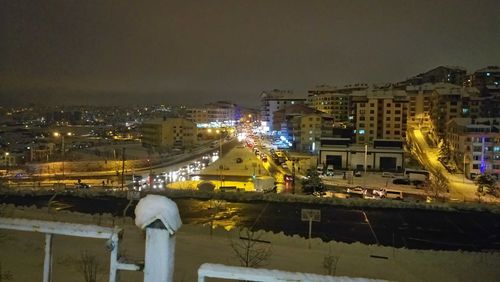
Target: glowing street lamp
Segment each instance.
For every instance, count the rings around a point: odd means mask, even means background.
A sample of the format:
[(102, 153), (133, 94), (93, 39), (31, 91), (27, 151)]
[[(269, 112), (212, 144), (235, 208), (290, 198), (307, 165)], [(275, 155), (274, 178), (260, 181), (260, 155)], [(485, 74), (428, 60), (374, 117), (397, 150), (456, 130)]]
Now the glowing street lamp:
[[(65, 152), (65, 138), (64, 140), (65, 134), (60, 133), (58, 132), (54, 132), (53, 135), (55, 138), (61, 137), (61, 149), (62, 167), (62, 175), (64, 178), (65, 172), (65, 156), (64, 158)], [(67, 136), (71, 136), (74, 135), (70, 132), (67, 132), (66, 134)]]

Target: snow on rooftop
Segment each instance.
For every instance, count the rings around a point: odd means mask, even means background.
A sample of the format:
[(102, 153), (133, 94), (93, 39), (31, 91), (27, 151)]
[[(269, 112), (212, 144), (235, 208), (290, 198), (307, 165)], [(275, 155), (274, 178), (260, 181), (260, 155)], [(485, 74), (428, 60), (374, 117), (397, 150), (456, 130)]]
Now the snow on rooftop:
[(179, 213), (176, 203), (166, 197), (158, 195), (152, 195), (150, 194), (140, 200), (135, 209), (135, 223), (139, 228), (144, 229), (148, 225), (158, 219), (162, 221), (162, 222), (169, 231), (172, 234), (178, 230), (182, 224)]

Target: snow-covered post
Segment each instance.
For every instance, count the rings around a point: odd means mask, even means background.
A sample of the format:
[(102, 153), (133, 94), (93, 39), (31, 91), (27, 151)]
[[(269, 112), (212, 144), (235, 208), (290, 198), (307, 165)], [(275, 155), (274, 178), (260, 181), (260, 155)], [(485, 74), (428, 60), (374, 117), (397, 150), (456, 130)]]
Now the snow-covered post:
[(163, 196), (155, 195), (147, 195), (145, 198), (141, 199), (136, 207), (135, 212), (136, 217), (135, 221), (136, 225), (142, 229), (146, 229), (145, 265), (144, 268), (144, 282), (169, 282), (173, 281), (173, 277), (175, 250), (175, 232), (179, 229), (182, 224), (177, 206), (173, 201)]

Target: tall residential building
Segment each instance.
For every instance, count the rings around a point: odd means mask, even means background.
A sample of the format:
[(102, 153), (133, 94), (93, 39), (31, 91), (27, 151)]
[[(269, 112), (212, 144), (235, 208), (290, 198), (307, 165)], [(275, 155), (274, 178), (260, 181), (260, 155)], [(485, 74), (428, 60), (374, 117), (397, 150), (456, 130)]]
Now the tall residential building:
[(425, 124), (429, 121), (429, 117), (431, 104), (432, 94), (436, 88), (444, 87), (444, 86), (449, 84), (439, 83), (425, 83), (420, 85), (408, 85), (405, 90), (408, 96), (409, 100), (408, 119), (408, 123), (421, 124)]
[(406, 80), (403, 84), (410, 85), (417, 85), (427, 83), (437, 83), (441, 82), (445, 83), (449, 83), (457, 85), (462, 85), (466, 80), (466, 71), (464, 68), (455, 66), (439, 66), (435, 68), (428, 71)]
[(492, 102), (485, 104), (483, 111), (483, 117), (500, 117), (500, 66), (489, 66), (482, 69), (475, 71), (470, 77), (468, 84), (479, 89), (482, 97), (488, 97)]
[(467, 117), (476, 118), (484, 116), (485, 106), (492, 101), (487, 97), (481, 97), (478, 89), (474, 87), (462, 87), (453, 85), (448, 87), (436, 88), (433, 92), (431, 100), (431, 107), (430, 116), (432, 123), (432, 129), (438, 138), (443, 138), (447, 129), (446, 124), (452, 119), (460, 117)]
[(464, 171), (467, 178), (474, 178), (476, 175), (486, 173), (497, 175), (497, 178), (500, 173), (500, 119), (488, 118), (480, 118), (476, 119), (468, 118), (455, 118), (448, 122), (446, 134), (446, 138), (449, 142), (452, 156), (460, 169)]
[(363, 90), (368, 88), (368, 84), (354, 84), (352, 85), (347, 85), (341, 88), (333, 87), (326, 85), (321, 85), (317, 86), (313, 89), (308, 91), (308, 95), (307, 102), (309, 106), (328, 114), (332, 115), (336, 122), (349, 122), (349, 113), (351, 104), (349, 94), (355, 91)]
[(190, 107), (187, 111), (188, 118), (197, 124), (205, 123), (218, 122), (233, 121), (238, 120), (241, 116), (238, 109), (236, 105), (228, 102), (217, 102), (204, 105), (200, 107)]
[(141, 140), (144, 147), (150, 147), (159, 150), (177, 148), (189, 148), (193, 146), (197, 139), (197, 129), (196, 124), (189, 120), (181, 118), (164, 118), (162, 119), (147, 121), (142, 124), (141, 131), (142, 136)]
[(305, 151), (315, 153), (319, 150), (321, 138), (333, 137), (333, 118), (329, 115), (321, 113), (311, 113), (293, 117), (289, 123), (291, 132), (293, 137), (292, 138), (295, 149), (301, 151)]
[(356, 143), (363, 144), (372, 144), (375, 139), (396, 140), (404, 140), (406, 136), (406, 131), (409, 99), (405, 91), (401, 90), (387, 89), (368, 89), (361, 91), (357, 91), (352, 94), (352, 100), (355, 110), (354, 119), (356, 139)]
[(262, 92), (260, 96), (261, 104), (261, 121), (265, 122), (268, 125), (270, 132), (280, 130), (280, 128), (273, 128), (274, 112), (281, 110), (293, 105), (301, 104), (305, 104), (306, 100), (305, 98), (299, 98), (293, 97), (293, 92), (274, 89), (274, 90), (266, 92)]

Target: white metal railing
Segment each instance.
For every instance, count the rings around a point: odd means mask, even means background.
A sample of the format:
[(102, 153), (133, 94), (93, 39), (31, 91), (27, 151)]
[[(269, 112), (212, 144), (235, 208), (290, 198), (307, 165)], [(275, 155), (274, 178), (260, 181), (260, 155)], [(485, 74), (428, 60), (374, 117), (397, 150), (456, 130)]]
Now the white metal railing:
[[(41, 233), (45, 233), (45, 249), (43, 282), (51, 282), (52, 252), (52, 235), (59, 235), (106, 239), (108, 248), (110, 252), (110, 261), (109, 282), (117, 281), (117, 270), (144, 271), (144, 282), (169, 282), (173, 281), (175, 251), (175, 234), (182, 224), (176, 204), (168, 198), (157, 195), (149, 195), (139, 201), (135, 211), (136, 217), (135, 222), (138, 227), (146, 230), (145, 254), (144, 267), (137, 264), (123, 262), (119, 257), (118, 248), (121, 229), (91, 225), (13, 218), (0, 218), (0, 229), (5, 229)], [(198, 270), (198, 282), (205, 282), (206, 277), (239, 280), (273, 282), (284, 281), (307, 282), (362, 281), (360, 278), (329, 276), (307, 273), (298, 273), (275, 270), (229, 266), (205, 263)]]
[(351, 282), (356, 281), (384, 281), (382, 280), (374, 280), (363, 278), (357, 278), (321, 275), (308, 273), (300, 273), (275, 270), (264, 269), (244, 267), (226, 266), (227, 265), (205, 263), (201, 265), (198, 271), (198, 282), (205, 282), (207, 278), (218, 278), (236, 280), (270, 282), (281, 282), (285, 281), (296, 282), (336, 282), (347, 281)]
[(107, 239), (107, 245), (110, 251), (110, 263), (109, 282), (116, 282), (117, 270), (129, 270), (138, 271), (142, 268), (138, 265), (120, 262), (118, 259), (118, 253), (119, 235), (122, 229), (116, 228), (102, 227), (100, 226), (48, 221), (22, 219), (16, 218), (0, 218), (0, 229), (5, 229), (41, 233), (45, 233), (45, 248), (43, 282), (47, 282), (51, 281), (52, 259), (52, 241), (53, 235), (60, 235), (82, 237), (102, 239)]

